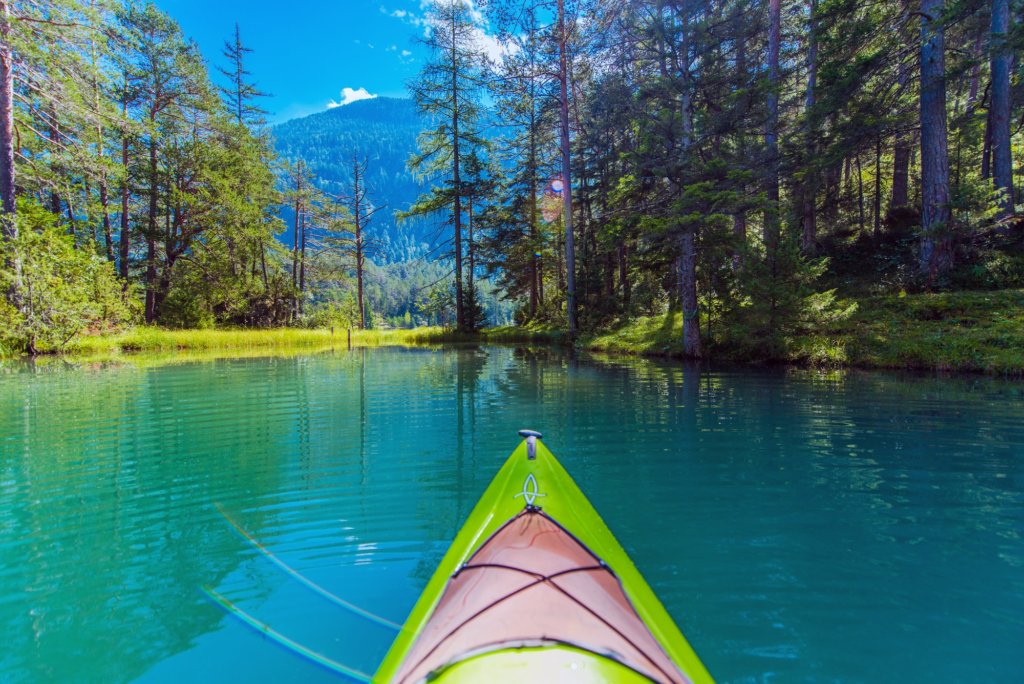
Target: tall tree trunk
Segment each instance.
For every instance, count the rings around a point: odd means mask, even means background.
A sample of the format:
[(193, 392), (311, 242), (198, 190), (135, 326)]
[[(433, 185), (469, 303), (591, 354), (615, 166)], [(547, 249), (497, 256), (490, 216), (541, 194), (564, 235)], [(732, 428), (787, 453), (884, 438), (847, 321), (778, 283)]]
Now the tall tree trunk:
[[(833, 222), (837, 216), (840, 199), (842, 165), (841, 161), (835, 161), (825, 168), (825, 187), (823, 211), (823, 216), (827, 222)], [(830, 126), (834, 121), (834, 117), (830, 117)]]
[(893, 150), (893, 175), (891, 195), (889, 206), (890, 214), (896, 207), (903, 207), (909, 205), (909, 175), (911, 151), (911, 145), (910, 136), (904, 131), (898, 131)]
[(104, 241), (107, 257), (110, 262), (114, 262), (115, 258), (114, 251), (111, 220), (109, 206), (109, 194), (107, 180), (105, 172), (100, 181), (99, 195), (101, 207)]
[[(743, 33), (743, 13), (737, 10), (733, 29), (734, 37), (737, 46), (736, 69), (739, 86), (743, 93), (739, 105), (741, 118), (745, 119), (749, 109), (749, 98), (746, 94), (748, 85), (746, 46), (747, 42)], [(734, 271), (742, 268), (743, 253), (747, 243), (747, 221), (746, 210), (741, 201), (741, 207), (733, 214), (733, 233), (736, 247), (733, 253), (732, 263)], [(741, 163), (745, 163), (747, 158), (745, 129), (741, 124), (737, 134), (737, 156)], [(745, 195), (748, 189), (745, 183), (740, 192)]]
[(880, 234), (881, 224), (881, 172), (882, 142), (880, 133), (876, 134), (875, 159), (874, 198), (873, 199), (873, 230), (876, 235)]
[(530, 205), (529, 234), (530, 255), (529, 259), (530, 269), (530, 282), (529, 317), (531, 321), (536, 318), (540, 301), (540, 268), (539, 249), (537, 233), (538, 213), (538, 198), (536, 134), (536, 125), (535, 84), (531, 75), (530, 86), (529, 155), (529, 183)]
[[(11, 30), (9, 4), (4, 0), (0, 0), (0, 208), (2, 212), (0, 219), (0, 241), (15, 241), (18, 237), (16, 218), (14, 151), (14, 123), (13, 119), (14, 99), (14, 88), (13, 52), (10, 41)], [(23, 307), (22, 287), (22, 271), (21, 260), (15, 255), (7, 257), (6, 267), (14, 273), (14, 280), (5, 294), (9, 303), (18, 310)]]
[(537, 260), (537, 269), (538, 301), (540, 306), (544, 307), (544, 299), (545, 295), (544, 288), (543, 259), (539, 258)]
[(817, 125), (814, 111), (817, 68), (817, 0), (808, 0), (809, 27), (807, 65), (808, 72), (805, 97), (806, 140), (807, 168), (801, 195), (802, 199), (801, 216), (801, 248), (806, 253), (814, 253), (817, 249), (817, 228), (816, 205), (817, 183), (818, 174), (816, 164), (816, 143)]
[(944, 29), (942, 23), (943, 0), (921, 0), (921, 93), (920, 98), (921, 130), (922, 216), (922, 233), (919, 256), (920, 271), (931, 282), (935, 277), (948, 271), (952, 265), (952, 241), (949, 233), (951, 216), (950, 209), (949, 165), (947, 141), (944, 48)]
[[(119, 242), (119, 273), (122, 279), (123, 288), (128, 288), (130, 243), (130, 223), (129, 219), (130, 197), (130, 174), (128, 169), (129, 159), (129, 140), (127, 128), (122, 131), (121, 160), (124, 176), (121, 185), (120, 229)], [(127, 127), (128, 115), (128, 83), (126, 74), (122, 104), (123, 123)]]
[(357, 294), (357, 303), (359, 310), (359, 329), (363, 331), (366, 327), (364, 297), (363, 262), (362, 215), (362, 180), (361, 168), (357, 158), (353, 156), (353, 184), (355, 243), (356, 256)]
[(55, 159), (59, 159), (56, 153), (61, 147), (59, 126), (57, 120), (57, 113), (55, 107), (51, 104), (48, 115), (49, 119), (47, 127), (49, 139), (51, 144), (52, 164), (52, 169), (54, 173), (53, 185), (50, 191), (50, 212), (59, 218), (62, 207), (58, 184), (63, 174), (62, 164)]
[[(679, 4), (679, 11), (681, 22), (679, 28), (678, 50), (672, 52), (675, 70), (680, 80), (680, 115), (682, 127), (681, 151), (682, 155), (681, 162), (686, 163), (693, 137), (692, 100), (690, 77), (690, 58), (689, 51), (690, 45), (688, 19), (688, 3), (683, 0)], [(674, 17), (673, 19), (673, 32), (675, 32)]]
[[(472, 297), (475, 297), (474, 271), (475, 269), (474, 244), (474, 230), (473, 219), (474, 198), (471, 193), (467, 198), (467, 227), (468, 231), (467, 240), (467, 259), (468, 263), (467, 276), (468, 289)], [(475, 307), (475, 301), (470, 304)], [(475, 324), (475, 321), (470, 321), (471, 324)]]
[(565, 18), (564, 0), (558, 0), (559, 74), (560, 98), (560, 142), (563, 189), (563, 209), (565, 236), (567, 316), (570, 340), (577, 335), (575, 279), (575, 256), (573, 226), (573, 211), (571, 189), (570, 135), (568, 113), (569, 103), (568, 99), (569, 83), (567, 32)]
[(619, 245), (618, 250), (618, 260), (619, 280), (620, 294), (623, 306), (623, 311), (628, 312), (630, 304), (631, 290), (628, 272), (628, 264), (627, 260), (628, 254), (628, 246), (624, 239)]
[(963, 135), (965, 127), (972, 126), (979, 87), (981, 70), (983, 59), (983, 39), (985, 34), (979, 31), (976, 35), (971, 55), (977, 60), (971, 70), (968, 87), (968, 91), (964, 115), (962, 120), (959, 115), (959, 92), (954, 107), (954, 119), (957, 123), (956, 138), (956, 157), (953, 187), (961, 187), (961, 176), (963, 149)]
[[(298, 160), (296, 168), (296, 191), (294, 209), (295, 213), (294, 222), (294, 226), (292, 264), (292, 281), (293, 291), (298, 292), (299, 251), (301, 237), (300, 230), (301, 215), (303, 210), (302, 194), (303, 190), (303, 171), (302, 160)], [(297, 317), (299, 313), (299, 301), (300, 295), (296, 294), (293, 303), (292, 309), (293, 317)]]
[[(93, 106), (97, 116), (96, 133), (96, 153), (101, 163), (99, 183), (99, 195), (104, 243), (107, 257), (110, 262), (115, 261), (109, 206), (109, 189), (106, 168), (101, 165), (105, 156), (104, 147), (104, 130), (102, 120), (99, 116), (101, 103), (98, 79), (98, 69), (95, 42), (90, 40), (90, 51), (92, 68)], [(90, 3), (90, 7), (95, 7), (95, 0)]]
[(304, 313), (305, 272), (306, 248), (307, 242), (306, 219), (306, 212), (302, 212), (301, 229), (301, 242), (299, 264), (299, 297), (298, 312), (300, 316)]
[(239, 25), (236, 21), (235, 28), (235, 37), (234, 54), (238, 56), (235, 62), (234, 85), (236, 103), (236, 114), (237, 122), (240, 126), (244, 124), (244, 107), (245, 97), (243, 89), (243, 62), (242, 57), (244, 53), (240, 38), (240, 32)]
[[(699, 316), (696, 269), (696, 229), (691, 225), (682, 232), (680, 239), (679, 278), (681, 307), (683, 318), (683, 348), (685, 356), (698, 359), (701, 355), (701, 338)], [(686, 0), (680, 3), (681, 25), (679, 29), (678, 51), (672, 50), (674, 70), (678, 73), (681, 82), (680, 117), (682, 124), (682, 136), (680, 144), (680, 168), (687, 164), (693, 134), (690, 108), (691, 104), (688, 11)], [(673, 36), (675, 33), (675, 19), (673, 15)]]
[(604, 295), (607, 299), (608, 304), (614, 304), (614, 300), (616, 289), (615, 285), (616, 261), (617, 250), (605, 250), (604, 279)]
[(14, 219), (16, 214), (15, 195), (14, 139), (14, 85), (13, 53), (10, 41), (11, 26), (9, 4), (4, 0), (0, 0), (0, 201), (4, 215), (2, 223), (4, 239), (13, 240), (17, 238), (17, 227)]
[(768, 261), (774, 274), (774, 266), (779, 237), (779, 209), (780, 195), (778, 138), (780, 77), (779, 58), (781, 34), (781, 0), (769, 0), (769, 16), (768, 59), (769, 81), (767, 100), (767, 116), (765, 137), (768, 168), (766, 190), (768, 205), (765, 212), (764, 229), (764, 240)]
[[(891, 195), (888, 210), (890, 214), (897, 208), (907, 206), (909, 202), (909, 175), (912, 144), (911, 135), (902, 124), (895, 134), (893, 154), (893, 175)], [(907, 92), (911, 82), (911, 68), (906, 57), (900, 59), (897, 69), (897, 92), (901, 97)], [(909, 5), (908, 0), (902, 0), (903, 13), (900, 21), (901, 26), (906, 25), (909, 19)]]
[(269, 282), (267, 265), (266, 260), (266, 249), (262, 236), (258, 242), (259, 255), (261, 267), (262, 282), (265, 294), (269, 288)]
[(683, 319), (683, 345), (684, 355), (690, 358), (700, 358), (702, 354), (699, 321), (699, 311), (696, 284), (696, 259), (695, 232), (691, 227), (681, 233), (681, 254), (678, 261), (679, 267), (679, 287), (681, 295), (681, 307)]
[(1014, 212), (1014, 196), (1010, 123), (1010, 72), (1012, 53), (1006, 42), (1009, 28), (1009, 0), (993, 0), (992, 5), (991, 32), (991, 52), (990, 63), (992, 83), (991, 90), (991, 130), (993, 179), (995, 188), (1003, 192), (999, 201), (1000, 217), (1007, 217)]
[(857, 176), (858, 198), (859, 222), (859, 231), (863, 233), (866, 226), (866, 222), (864, 200), (863, 175), (859, 151), (855, 158), (855, 163)]
[(743, 251), (747, 241), (747, 220), (746, 211), (741, 209), (734, 214), (733, 219), (733, 232), (736, 248), (733, 253), (732, 264), (734, 270), (740, 269), (743, 265)]
[[(157, 279), (156, 251), (157, 225), (157, 218), (159, 202), (159, 191), (157, 145), (155, 137), (149, 141), (149, 202), (147, 222), (147, 257), (145, 317), (146, 323), (153, 323), (156, 318), (156, 294), (158, 286)], [(151, 123), (155, 129), (154, 120), (151, 116)], [(155, 132), (150, 135), (156, 136)]]
[(982, 179), (988, 179), (992, 177), (991, 166), (992, 138), (992, 110), (990, 106), (986, 115), (986, 122), (983, 137), (983, 147), (981, 175)]
[(456, 299), (456, 329), (460, 332), (466, 332), (463, 284), (461, 230), (462, 209), (461, 202), (462, 198), (460, 144), (460, 94), (458, 78), (459, 69), (456, 49), (457, 43), (456, 18), (453, 12), (451, 24), (452, 116), (453, 146), (453, 173), (454, 205), (453, 210)]

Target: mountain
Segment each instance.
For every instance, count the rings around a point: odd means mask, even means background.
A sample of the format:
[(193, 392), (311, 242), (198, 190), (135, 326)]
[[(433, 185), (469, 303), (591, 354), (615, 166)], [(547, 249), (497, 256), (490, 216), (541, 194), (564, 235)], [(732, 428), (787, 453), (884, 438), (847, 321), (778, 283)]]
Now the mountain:
[[(368, 234), (381, 245), (373, 258), (379, 262), (405, 261), (431, 253), (437, 240), (439, 217), (407, 219), (399, 223), (394, 216), (395, 212), (407, 209), (427, 187), (407, 169), (406, 162), (416, 150), (416, 139), (424, 124), (410, 99), (378, 97), (359, 101), (277, 125), (272, 130), (276, 151), (291, 163), (302, 159), (317, 179), (322, 190), (335, 194), (348, 192), (351, 178), (353, 155), (368, 159), (367, 184), (370, 198), (376, 206), (386, 206), (374, 216)], [(290, 225), (291, 217), (287, 213), (283, 215)], [(290, 241), (292, 236), (286, 231), (285, 239)]]

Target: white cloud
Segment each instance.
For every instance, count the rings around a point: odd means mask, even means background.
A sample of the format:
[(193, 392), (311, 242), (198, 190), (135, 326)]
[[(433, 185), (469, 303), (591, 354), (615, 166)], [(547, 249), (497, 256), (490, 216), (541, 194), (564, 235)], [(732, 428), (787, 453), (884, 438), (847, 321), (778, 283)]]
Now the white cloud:
[(342, 100), (339, 102), (332, 100), (328, 102), (327, 107), (331, 109), (342, 106), (347, 105), (360, 100), (373, 99), (379, 96), (376, 94), (372, 94), (363, 87), (356, 89), (346, 87), (341, 90)]
[(505, 55), (510, 54), (514, 54), (517, 50), (517, 46), (513, 43), (507, 43), (503, 42), (493, 35), (487, 33), (482, 29), (474, 29), (474, 35), (477, 46), (492, 62), (500, 62)]
[[(488, 18), (481, 8), (478, 0), (463, 0), (469, 19), (474, 25), (473, 31), (476, 47), (490, 59), (496, 62), (500, 61), (504, 56), (514, 54), (518, 51), (518, 47), (513, 43), (504, 43), (491, 33)], [(429, 38), (431, 29), (434, 19), (431, 15), (433, 4), (432, 0), (420, 0), (421, 15), (402, 9), (388, 10), (385, 6), (380, 6), (381, 13), (413, 26), (422, 27), (424, 37)], [(402, 50), (401, 55), (404, 61), (411, 57), (411, 52)], [(395, 45), (387, 49), (394, 52)]]
[[(479, 5), (477, 0), (463, 0), (468, 17), (473, 26), (471, 30), (475, 47), (493, 62), (499, 62), (507, 55), (512, 55), (518, 52), (518, 46), (511, 42), (503, 42), (495, 35), (489, 32), (490, 28), (489, 20)], [(420, 7), (425, 13), (425, 19), (418, 19), (410, 14), (409, 23), (424, 26), (424, 37), (429, 39), (431, 27), (437, 19), (431, 14), (432, 0), (420, 0)]]
[(407, 10), (397, 9), (389, 12), (385, 7), (381, 6), (380, 11), (387, 16), (398, 19), (414, 26), (421, 26), (426, 23), (424, 19)]

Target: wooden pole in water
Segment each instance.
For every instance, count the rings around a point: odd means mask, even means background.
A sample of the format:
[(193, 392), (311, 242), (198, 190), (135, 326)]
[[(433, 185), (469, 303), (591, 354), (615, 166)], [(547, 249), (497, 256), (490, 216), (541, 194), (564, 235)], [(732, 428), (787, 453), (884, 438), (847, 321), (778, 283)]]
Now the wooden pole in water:
[(352, 342), (351, 338), (352, 336), (352, 332), (351, 328), (348, 328), (347, 335), (347, 342), (348, 350), (352, 350)]

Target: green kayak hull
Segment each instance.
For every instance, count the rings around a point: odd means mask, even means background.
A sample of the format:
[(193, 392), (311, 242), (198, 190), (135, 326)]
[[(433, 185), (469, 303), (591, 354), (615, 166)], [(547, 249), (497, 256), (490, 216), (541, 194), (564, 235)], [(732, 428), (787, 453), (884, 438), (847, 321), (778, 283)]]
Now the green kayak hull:
[[(407, 662), (453, 578), (487, 541), (520, 515), (538, 509), (599, 559), (618, 580), (636, 615), (683, 676), (677, 679), (698, 684), (713, 681), (706, 668), (592, 505), (562, 466), (540, 440), (525, 439), (510, 456), (474, 508), (418, 600), (372, 680), (379, 683), (392, 682), (408, 674)], [(604, 682), (647, 682), (661, 679), (623, 665), (611, 654), (596, 653), (572, 643), (559, 643), (538, 639), (538, 643), (469, 652), (430, 672), (427, 681), (454, 683), (486, 680), (490, 684), (529, 681)]]

